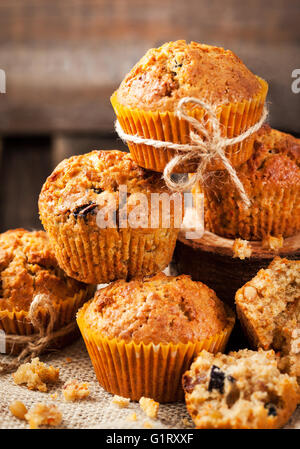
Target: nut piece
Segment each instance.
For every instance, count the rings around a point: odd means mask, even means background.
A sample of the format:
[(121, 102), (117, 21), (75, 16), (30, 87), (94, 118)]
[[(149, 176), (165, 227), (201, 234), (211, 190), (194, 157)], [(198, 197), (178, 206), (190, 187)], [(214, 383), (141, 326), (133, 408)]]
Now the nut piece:
[(253, 300), (257, 295), (257, 291), (255, 287), (251, 286), (246, 286), (244, 289), (244, 297), (249, 300)]
[(27, 420), (31, 429), (36, 429), (42, 425), (52, 426), (53, 427), (57, 426), (61, 423), (62, 419), (62, 414), (55, 405), (47, 405), (43, 403), (38, 403), (33, 406), (25, 416), (26, 420)]
[(25, 405), (20, 401), (16, 400), (10, 404), (9, 408), (12, 414), (17, 418), (21, 420), (25, 420), (25, 416), (28, 410), (27, 409)]
[(144, 397), (141, 397), (139, 401), (140, 406), (147, 416), (153, 419), (155, 419), (157, 416), (159, 408), (159, 403), (154, 401), (153, 399)]
[(90, 394), (89, 388), (89, 384), (88, 383), (80, 382), (76, 379), (72, 379), (65, 383), (63, 387), (63, 394), (66, 401), (70, 401), (75, 402), (73, 401), (81, 400), (89, 396)]
[(129, 406), (130, 400), (131, 399), (126, 398), (116, 395), (112, 398), (112, 403), (118, 405), (119, 408), (127, 408)]
[(235, 258), (239, 258), (242, 260), (243, 260), (250, 257), (252, 253), (252, 250), (250, 246), (248, 244), (250, 243), (246, 240), (243, 240), (238, 238), (236, 239), (235, 240), (233, 246), (233, 257)]
[(47, 387), (46, 383), (56, 383), (59, 378), (59, 369), (52, 366), (49, 366), (44, 363), (39, 361), (39, 358), (34, 358), (31, 363), (27, 363), (23, 364), (18, 368), (16, 372), (12, 374), (14, 381), (18, 385), (23, 384), (27, 384), (27, 388), (31, 390), (38, 390), (42, 392), (47, 392)]

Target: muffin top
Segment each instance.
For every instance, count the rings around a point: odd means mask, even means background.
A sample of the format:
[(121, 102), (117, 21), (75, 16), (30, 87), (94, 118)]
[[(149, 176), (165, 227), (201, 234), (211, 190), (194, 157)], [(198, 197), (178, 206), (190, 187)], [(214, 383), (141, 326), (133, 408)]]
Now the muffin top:
[(57, 215), (63, 220), (83, 218), (86, 220), (93, 219), (99, 207), (114, 203), (117, 209), (123, 207), (126, 202), (119, 205), (119, 186), (125, 186), (127, 191), (127, 204), (137, 205), (138, 193), (149, 195), (153, 193), (162, 193), (168, 191), (159, 173), (151, 172), (140, 167), (134, 162), (129, 153), (113, 150), (111, 151), (95, 151), (63, 160), (56, 168), (46, 181), (42, 189), (39, 200), (39, 206), (41, 217)]
[(259, 180), (265, 183), (279, 184), (284, 186), (299, 185), (300, 181), (300, 140), (290, 135), (271, 128), (269, 125), (263, 125), (256, 137), (254, 143), (254, 152), (251, 158), (238, 169), (238, 174), (241, 175), (241, 179), (245, 177), (254, 183)]
[(217, 104), (223, 104), (251, 99), (262, 90), (262, 86), (258, 79), (232, 51), (218, 47), (192, 42), (188, 44), (183, 40), (167, 43), (158, 48), (150, 49), (133, 68), (122, 82), (117, 92), (117, 100), (125, 106), (147, 110), (174, 111), (180, 99), (187, 96), (193, 96)]
[(122, 280), (114, 282), (107, 287), (97, 291), (93, 299), (78, 313), (83, 314), (84, 320), (88, 327), (106, 337), (122, 339), (126, 342), (145, 343), (185, 343), (192, 341), (201, 340), (220, 333), (234, 317), (228, 318), (224, 305), (216, 296), (215, 292), (200, 282), (193, 282), (189, 276), (183, 275), (175, 277), (160, 273), (152, 277), (140, 279), (135, 279), (129, 282)]
[(50, 294), (50, 296), (55, 302), (62, 301), (73, 296), (81, 289), (86, 289), (86, 285), (68, 277), (58, 266), (56, 259), (52, 250), (46, 233), (42, 231), (36, 231), (30, 232), (23, 229), (16, 229), (0, 234), (0, 310), (28, 311), (31, 303), (36, 294)]

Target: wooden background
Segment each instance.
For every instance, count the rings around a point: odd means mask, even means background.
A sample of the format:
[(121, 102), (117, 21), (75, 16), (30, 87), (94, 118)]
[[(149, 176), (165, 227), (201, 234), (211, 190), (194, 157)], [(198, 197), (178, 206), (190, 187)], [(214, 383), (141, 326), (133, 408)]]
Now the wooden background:
[(36, 200), (43, 181), (57, 163), (65, 157), (97, 148), (124, 148), (113, 132), (114, 117), (109, 98), (124, 76), (147, 49), (170, 40), (182, 39), (199, 41), (223, 46), (236, 52), (251, 70), (263, 77), (270, 83), (269, 105), (271, 125), (299, 135), (300, 96), (291, 92), (291, 72), (300, 67), (299, 43), (300, 39), (300, 0), (217, 0), (0, 0), (0, 69), (5, 70), (7, 79), (7, 94), (0, 94), (0, 141), (2, 136), (2, 150), (0, 199), (1, 203), (0, 230), (18, 226), (40, 227), (37, 215)]

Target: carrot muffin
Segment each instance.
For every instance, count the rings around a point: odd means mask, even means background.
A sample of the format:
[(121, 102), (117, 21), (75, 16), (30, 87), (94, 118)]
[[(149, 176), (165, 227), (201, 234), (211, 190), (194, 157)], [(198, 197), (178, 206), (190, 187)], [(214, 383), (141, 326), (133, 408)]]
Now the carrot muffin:
[(236, 292), (236, 307), (239, 318), (253, 346), (268, 349), (272, 348), (281, 353), (281, 369), (296, 376), (300, 385), (300, 261), (287, 260), (276, 257), (272, 262), (267, 269), (261, 269), (253, 279), (248, 282), (240, 289)]
[(153, 200), (170, 193), (157, 173), (148, 172), (137, 165), (128, 153), (117, 151), (94, 151), (87, 154), (72, 157), (61, 162), (45, 182), (40, 195), (39, 206), (41, 220), (50, 237), (58, 262), (68, 275), (83, 282), (90, 283), (106, 283), (113, 280), (153, 274), (165, 268), (171, 259), (182, 217), (179, 212), (175, 217), (174, 210), (179, 211), (182, 204), (182, 196), (177, 193), (177, 207), (174, 207), (174, 200), (170, 201), (170, 215), (163, 213), (163, 202)]
[(276, 237), (287, 237), (292, 236), (300, 232), (300, 140), (281, 132), (264, 125), (258, 133), (254, 143), (254, 152), (251, 158), (236, 170), (252, 204), (249, 209), (244, 208), (238, 192), (225, 171), (216, 172), (213, 176), (208, 176), (203, 187), (205, 198), (205, 219), (207, 229), (223, 237), (232, 238), (238, 237), (248, 240), (263, 240), (269, 235)]
[[(250, 72), (240, 59), (230, 50), (194, 42), (188, 43), (182, 40), (165, 44), (159, 48), (150, 49), (127, 75), (116, 92), (112, 96), (111, 101), (121, 127), (126, 134), (163, 141), (170, 141), (176, 143), (189, 143), (190, 126), (185, 120), (179, 119), (176, 113), (179, 101), (185, 97), (194, 97), (218, 107), (217, 112), (225, 137), (237, 136), (260, 120), (268, 88), (267, 83)], [(163, 171), (165, 166), (176, 154), (174, 150), (166, 149), (156, 149), (150, 145), (127, 143), (137, 164), (152, 170)], [(252, 136), (239, 144), (226, 148), (226, 155), (234, 166), (238, 166), (252, 155)], [(189, 114), (199, 120), (203, 119), (204, 109), (191, 103), (187, 109)], [(177, 167), (177, 172), (192, 172), (196, 167), (195, 163)], [(214, 160), (209, 169), (224, 168), (220, 160)]]
[(291, 416), (297, 406), (297, 400), (300, 399), (297, 383), (295, 378), (280, 372), (274, 351), (265, 351), (261, 350), (257, 352), (246, 349), (236, 352), (232, 352), (227, 355), (219, 353), (215, 355), (205, 351), (201, 352), (187, 373), (183, 377), (183, 383), (187, 408), (197, 428), (256, 429), (273, 429), (283, 426)]
[(182, 374), (189, 366), (195, 354), (204, 348), (211, 351), (223, 351), (234, 323), (233, 313), (227, 309), (210, 288), (200, 282), (193, 282), (188, 276), (168, 277), (161, 273), (153, 277), (133, 280), (129, 282), (122, 280), (112, 283), (107, 287), (97, 291), (93, 299), (80, 310), (77, 317), (78, 324), (84, 339), (100, 384), (109, 392), (136, 400), (144, 396), (160, 402), (174, 401), (182, 398), (181, 379)]
[[(46, 233), (42, 231), (29, 232), (23, 229), (16, 229), (0, 234), (0, 330), (4, 330), (6, 334), (30, 335), (36, 332), (28, 316), (29, 309), (34, 298), (38, 295), (44, 295), (51, 300), (54, 308), (57, 312), (57, 316), (54, 326), (54, 330), (61, 328), (73, 320), (78, 309), (94, 293), (94, 286), (88, 286), (68, 277), (59, 267)], [(39, 308), (39, 317), (46, 326), (49, 319), (48, 313), (43, 308)], [(60, 339), (61, 344), (68, 341), (72, 335), (66, 336)], [(14, 352), (21, 348), (19, 344), (15, 344)], [(5, 352), (9, 352), (11, 348), (7, 347)]]

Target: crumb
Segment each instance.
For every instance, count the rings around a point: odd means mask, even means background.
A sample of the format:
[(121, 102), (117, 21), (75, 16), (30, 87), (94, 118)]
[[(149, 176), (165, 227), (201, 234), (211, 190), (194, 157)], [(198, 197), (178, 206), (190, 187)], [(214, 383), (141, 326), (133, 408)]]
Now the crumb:
[(129, 406), (130, 400), (131, 399), (126, 398), (116, 395), (112, 398), (112, 403), (118, 405), (119, 408), (127, 408)]
[(53, 426), (57, 426), (61, 423), (62, 419), (62, 414), (55, 405), (47, 405), (42, 403), (38, 403), (33, 406), (25, 416), (25, 417), (28, 422), (31, 429), (37, 429), (39, 426), (44, 425)]
[(135, 412), (132, 412), (134, 413), (129, 414), (126, 419), (129, 421), (137, 421), (137, 416)]
[(233, 257), (235, 258), (239, 258), (242, 260), (243, 260), (250, 257), (252, 253), (252, 250), (250, 246), (248, 246), (249, 241), (236, 238), (233, 245)]
[(31, 390), (38, 390), (42, 392), (47, 392), (47, 383), (56, 383), (59, 378), (59, 369), (52, 366), (49, 366), (44, 363), (39, 361), (39, 358), (34, 358), (31, 363), (27, 363), (23, 364), (18, 368), (16, 372), (12, 374), (14, 381), (17, 385), (26, 384), (27, 388)]
[(274, 237), (270, 235), (267, 235), (262, 241), (262, 248), (271, 250), (272, 251), (277, 251), (284, 246), (283, 245), (284, 240), (282, 236), (278, 237)]
[(159, 403), (154, 401), (153, 399), (144, 397), (141, 397), (139, 401), (140, 406), (147, 416), (153, 419), (155, 419), (157, 416), (159, 408)]
[(89, 384), (88, 383), (80, 382), (76, 379), (72, 379), (64, 384), (63, 389), (63, 394), (66, 401), (71, 401), (73, 402), (77, 400), (81, 400), (89, 396), (90, 394), (89, 388)]
[(69, 357), (66, 357), (65, 362), (67, 363), (71, 363), (72, 361), (73, 360)]
[(50, 396), (52, 400), (56, 400), (58, 396), (57, 392), (55, 393), (50, 395)]
[(16, 400), (17, 401), (12, 402), (9, 407), (11, 413), (17, 418), (21, 420), (25, 420), (25, 416), (27, 412), (27, 409), (25, 405), (20, 401)]
[(152, 424), (148, 421), (146, 421), (143, 423), (143, 427), (146, 428), (153, 428)]

